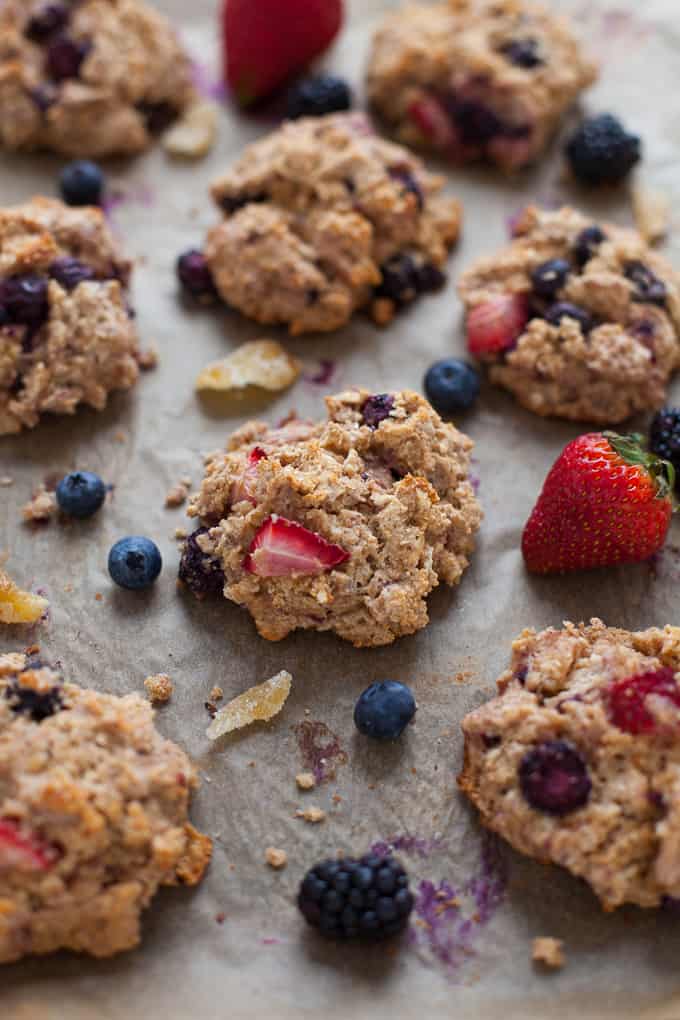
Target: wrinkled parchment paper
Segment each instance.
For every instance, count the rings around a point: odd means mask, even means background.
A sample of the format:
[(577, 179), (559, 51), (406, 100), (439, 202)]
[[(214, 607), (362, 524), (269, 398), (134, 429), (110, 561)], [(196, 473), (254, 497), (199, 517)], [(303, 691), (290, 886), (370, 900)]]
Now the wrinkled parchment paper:
[[(33, 640), (76, 681), (117, 692), (140, 691), (147, 674), (167, 671), (176, 683), (172, 702), (158, 711), (158, 726), (196, 758), (203, 780), (193, 819), (216, 839), (214, 862), (198, 890), (164, 890), (145, 917), (143, 948), (104, 963), (65, 954), (1, 968), (1, 1015), (22, 1020), (156, 1020), (329, 1017), (420, 1018), (680, 1018), (678, 914), (623, 909), (607, 917), (586, 887), (559, 870), (525, 861), (505, 847), (485, 846), (477, 819), (456, 792), (461, 716), (490, 696), (513, 637), (528, 625), (540, 627), (595, 615), (626, 629), (677, 621), (679, 560), (670, 547), (651, 570), (648, 565), (560, 579), (532, 580), (522, 570), (518, 536), (547, 469), (578, 426), (540, 420), (517, 407), (509, 396), (486, 387), (478, 409), (457, 423), (476, 439), (475, 470), (486, 515), (477, 552), (459, 590), (434, 593), (429, 629), (382, 650), (356, 650), (328, 635), (300, 633), (277, 645), (259, 639), (248, 616), (229, 603), (200, 604), (176, 591), (175, 528), (187, 525), (182, 510), (164, 509), (165, 494), (185, 473), (200, 481), (201, 453), (221, 446), (229, 432), (255, 413), (274, 421), (294, 406), (302, 415), (320, 415), (323, 394), (356, 382), (378, 390), (420, 386), (424, 371), (433, 359), (463, 350), (455, 287), (420, 303), (384, 332), (360, 317), (340, 333), (286, 342), (313, 378), (322, 358), (333, 363), (333, 378), (326, 387), (303, 379), (289, 392), (258, 406), (201, 404), (192, 383), (202, 367), (248, 339), (277, 334), (229, 313), (186, 309), (177, 300), (173, 263), (178, 252), (199, 242), (216, 215), (207, 196), (208, 181), (269, 126), (267, 118), (240, 118), (223, 103), (218, 147), (200, 164), (173, 164), (161, 151), (108, 169), (118, 198), (110, 216), (138, 263), (134, 288), (142, 342), (159, 346), (161, 361), (132, 394), (115, 398), (103, 415), (86, 411), (0, 443), (0, 474), (16, 481), (0, 491), (0, 542), (16, 580), (46, 590), (53, 604), (49, 621), (28, 638), (15, 628), (1, 638), (10, 650)], [(645, 138), (644, 183), (675, 198), (680, 190), (677, 167), (680, 150), (680, 14), (676, 0), (553, 1), (553, 8), (573, 11), (603, 66), (602, 82), (586, 97), (588, 109), (616, 111)], [(390, 838), (398, 845), (419, 893), (412, 938), (397, 951), (336, 949), (307, 935), (292, 903), (304, 870), (336, 848), (355, 853)], [(494, 250), (505, 236), (507, 218), (528, 200), (570, 200), (622, 222), (630, 221), (630, 202), (625, 190), (594, 200), (561, 180), (557, 144), (552, 159), (510, 182), (488, 169), (449, 170), (450, 186), (465, 202), (465, 237), (451, 261), (452, 282), (471, 258)], [(97, 471), (116, 487), (110, 505), (92, 521), (30, 529), (20, 523), (20, 510), (35, 484), (76, 466)], [(294, 675), (293, 693), (278, 720), (209, 745), (204, 704), (215, 683), (230, 697), (285, 668)], [(407, 681), (418, 695), (417, 721), (398, 745), (374, 746), (355, 734), (352, 703), (368, 682), (387, 676)], [(107, 550), (114, 540), (128, 533), (149, 534), (161, 545), (166, 569), (151, 593), (133, 594), (114, 589), (105, 572)], [(179, 26), (201, 69), (202, 86), (212, 92), (218, 61), (215, 0), (158, 0)], [(360, 85), (373, 21), (388, 2), (354, 0), (349, 26), (327, 63)], [(1, 158), (2, 204), (55, 192), (57, 159)], [(561, 974), (541, 976), (530, 965), (530, 940), (539, 934), (564, 938), (569, 964)], [(298, 793), (293, 777), (311, 763), (327, 776), (314, 792)], [(275, 874), (263, 861), (268, 845), (288, 851), (288, 868)], [(294, 817), (296, 809), (312, 804), (327, 811), (327, 821), (312, 826)], [(680, 233), (667, 246), (680, 264)]]

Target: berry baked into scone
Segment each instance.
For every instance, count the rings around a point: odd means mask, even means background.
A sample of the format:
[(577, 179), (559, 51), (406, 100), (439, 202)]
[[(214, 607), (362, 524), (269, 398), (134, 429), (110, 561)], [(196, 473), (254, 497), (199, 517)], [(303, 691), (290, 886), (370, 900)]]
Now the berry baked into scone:
[(569, 207), (551, 211), (528, 207), (514, 225), (512, 243), (497, 255), (481, 259), (460, 277), (459, 290), (467, 312), (467, 345), (470, 353), (489, 366), (490, 380), (512, 392), (524, 407), (540, 415), (606, 424), (618, 423), (638, 412), (657, 408), (663, 403), (669, 378), (680, 363), (680, 275), (634, 231), (609, 224), (598, 225)]
[(99, 157), (140, 152), (150, 144), (154, 133), (174, 120), (193, 100), (190, 63), (168, 21), (154, 9), (139, 0), (6, 0), (0, 6), (0, 144), (10, 150), (48, 149), (69, 155)]
[(248, 423), (231, 437), (227, 453), (212, 455), (201, 489), (190, 505), (189, 515), (201, 518), (202, 525), (186, 542), (179, 576), (198, 597), (216, 591), (250, 611), (262, 637), (278, 641), (297, 628), (331, 630), (358, 647), (384, 645), (424, 627), (428, 621), (426, 598), (439, 583), (458, 584), (467, 565), (482, 514), (467, 475), (472, 442), (451, 424), (445, 424), (423, 398), (409, 391), (377, 395), (357, 388), (326, 400), (329, 420), (319, 424), (293, 419), (273, 429), (259, 422)]
[(368, 305), (378, 323), (388, 323), (397, 309), (420, 294), (440, 288), (446, 282), (442, 268), (460, 230), (461, 208), (458, 201), (442, 194), (443, 178), (430, 174), (419, 159), (401, 147), (378, 138), (364, 114), (352, 113), (293, 121), (248, 148), (233, 168), (213, 185), (212, 193), (226, 218), (209, 233), (204, 253), (218, 294), (228, 304), (263, 324), (288, 324), (291, 334), (334, 330), (346, 324), (355, 310)]
[(409, 5), (387, 16), (376, 34), (368, 70), (368, 95), (373, 108), (404, 143), (439, 150), (458, 163), (485, 158), (509, 172), (530, 163), (542, 152), (566, 110), (596, 77), (596, 66), (584, 55), (567, 22), (542, 7), (518, 0), (450, 0), (444, 3)]
[(0, 435), (35, 426), (43, 413), (73, 413), (81, 402), (102, 410), (111, 391), (131, 387), (139, 376), (137, 334), (126, 294), (131, 265), (122, 255), (100, 210), (93, 207), (71, 208), (54, 199), (36, 198), (22, 206), (0, 209)]
[(506, 838), (518, 851), (545, 862), (557, 863), (589, 883), (607, 910), (627, 902), (650, 908), (661, 904), (665, 897), (680, 898), (680, 628), (670, 626), (633, 633), (608, 627), (594, 619), (589, 626), (565, 624), (563, 630), (525, 631), (513, 644), (511, 666), (498, 680), (499, 696), (464, 718), (465, 763), (458, 782), (480, 812), (484, 824)]
[(118, 698), (66, 683), (50, 668), (22, 654), (0, 654), (0, 963), (10, 962), (31, 954), (43, 954), (64, 948), (105, 957), (136, 946), (140, 938), (140, 915), (161, 885), (196, 884), (201, 879), (211, 856), (211, 841), (187, 821), (189, 797), (198, 784), (196, 770), (182, 750), (155, 731), (151, 704), (135, 694)]

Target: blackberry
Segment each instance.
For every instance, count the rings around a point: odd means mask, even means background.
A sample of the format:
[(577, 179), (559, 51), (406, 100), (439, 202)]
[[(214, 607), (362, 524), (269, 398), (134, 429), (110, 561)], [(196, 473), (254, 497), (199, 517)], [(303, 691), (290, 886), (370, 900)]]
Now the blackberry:
[(390, 394), (385, 393), (372, 395), (367, 399), (362, 408), (363, 423), (373, 429), (377, 428), (382, 421), (388, 418), (394, 406), (394, 397)]
[(606, 235), (599, 226), (593, 225), (586, 228), (577, 236), (574, 247), (574, 256), (578, 264), (581, 268), (593, 257), (597, 249), (606, 239)]
[(46, 3), (31, 16), (25, 28), (25, 35), (32, 41), (39, 44), (43, 43), (56, 33), (61, 31), (67, 26), (69, 19), (69, 12), (63, 3)]
[(368, 854), (359, 859), (347, 858), (326, 860), (308, 871), (300, 887), (298, 898), (298, 907), (308, 923), (325, 937), (340, 940), (379, 941), (399, 934), (405, 930), (414, 902), (406, 872), (398, 861), (390, 855), (382, 856)]
[(179, 567), (179, 578), (197, 598), (202, 598), (208, 595), (217, 595), (222, 593), (225, 585), (225, 576), (219, 561), (208, 556), (202, 551), (198, 543), (197, 539), (208, 532), (207, 527), (201, 527), (192, 533), (186, 540)]
[[(12, 679), (4, 691), (4, 696), (10, 703), (9, 707), (14, 714), (29, 716), (34, 722), (39, 723), (64, 709), (61, 691), (57, 686), (41, 689), (22, 684), (20, 677)], [(38, 664), (31, 668), (40, 668)]]
[(565, 152), (572, 171), (577, 179), (588, 185), (615, 184), (623, 180), (641, 157), (641, 141), (639, 137), (628, 133), (618, 119), (608, 113), (585, 120), (567, 144)]
[(557, 740), (543, 743), (526, 753), (520, 762), (519, 773), (520, 786), (526, 801), (535, 809), (552, 815), (565, 815), (585, 805), (589, 798), (592, 786), (587, 767), (579, 751), (568, 741)]
[(286, 96), (287, 117), (292, 120), (309, 116), (316, 117), (350, 109), (352, 104), (352, 93), (350, 87), (342, 78), (328, 74), (318, 74), (304, 79), (293, 85)]
[(657, 455), (671, 463), (675, 470), (675, 480), (676, 490), (680, 491), (680, 408), (667, 407), (658, 412), (651, 423), (649, 438), (650, 449)]
[(565, 284), (571, 269), (570, 263), (563, 259), (555, 258), (539, 264), (531, 273), (531, 281), (534, 292), (541, 297), (552, 298)]

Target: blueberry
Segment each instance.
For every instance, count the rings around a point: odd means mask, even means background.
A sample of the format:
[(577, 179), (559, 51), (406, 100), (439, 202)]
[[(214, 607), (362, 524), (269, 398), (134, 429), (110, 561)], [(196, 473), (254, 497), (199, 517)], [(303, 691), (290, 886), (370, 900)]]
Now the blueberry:
[(641, 142), (639, 137), (628, 133), (618, 119), (609, 114), (603, 114), (585, 120), (568, 142), (565, 150), (567, 159), (576, 178), (589, 185), (615, 184), (623, 180), (641, 157)]
[(46, 61), (48, 73), (53, 80), (60, 81), (78, 77), (81, 65), (91, 48), (91, 44), (84, 40), (77, 40), (64, 33), (54, 37), (49, 43), (47, 47)]
[(348, 84), (341, 78), (328, 74), (320, 74), (302, 80), (293, 85), (288, 93), (286, 102), (287, 116), (291, 120), (309, 116), (322, 116), (335, 112), (349, 110), (352, 104), (352, 93)]
[(384, 393), (370, 396), (365, 402), (362, 408), (363, 423), (373, 429), (377, 428), (382, 421), (388, 418), (394, 406), (394, 397), (390, 394)]
[(434, 363), (427, 372), (424, 382), (425, 393), (431, 404), (440, 415), (446, 416), (471, 408), (479, 397), (480, 383), (478, 372), (464, 361), (454, 358), (447, 358)]
[(633, 299), (639, 302), (663, 305), (666, 300), (667, 293), (666, 286), (644, 263), (636, 260), (627, 263), (624, 268), (625, 277), (633, 282), (636, 288)]
[(534, 292), (541, 297), (552, 298), (565, 284), (571, 268), (570, 263), (563, 259), (556, 258), (541, 263), (531, 272), (531, 281)]
[(407, 165), (397, 165), (388, 168), (389, 176), (394, 180), (402, 184), (405, 191), (414, 195), (416, 199), (419, 211), (422, 211), (424, 207), (424, 198), (422, 190), (416, 178)]
[(404, 253), (392, 256), (381, 266), (382, 280), (375, 292), (379, 296), (388, 298), (399, 304), (405, 304), (415, 299), (418, 293), (418, 279), (416, 262), (410, 254)]
[(47, 293), (47, 280), (42, 276), (34, 274), (25, 274), (7, 278), (0, 283), (0, 305), (11, 324), (25, 325), (33, 329), (37, 328), (45, 322), (49, 311)]
[(537, 810), (556, 815), (565, 815), (585, 805), (589, 798), (592, 786), (587, 767), (579, 751), (567, 741), (558, 740), (543, 743), (525, 754), (519, 766), (519, 779), (522, 792), (529, 804)]
[(100, 167), (91, 161), (82, 160), (70, 163), (62, 169), (59, 180), (61, 194), (65, 203), (72, 206), (100, 205), (105, 182), (103, 173)]
[(374, 683), (363, 692), (356, 703), (354, 714), (354, 721), (357, 728), (362, 734), (379, 739), (397, 739), (412, 720), (416, 711), (416, 703), (410, 688), (396, 681), (389, 680)]
[(593, 225), (586, 228), (577, 236), (574, 247), (574, 255), (579, 266), (582, 267), (593, 257), (597, 249), (606, 239), (606, 235), (602, 229), (597, 225)]
[(124, 588), (132, 590), (138, 590), (150, 587), (161, 573), (162, 561), (160, 551), (154, 542), (146, 537), (133, 536), (120, 539), (110, 550), (108, 561), (109, 572), (114, 582)]
[(500, 51), (513, 65), (526, 69), (532, 69), (545, 63), (538, 51), (538, 43), (536, 39), (530, 37), (523, 39), (513, 40), (504, 45)]
[(56, 491), (57, 504), (62, 511), (72, 517), (83, 519), (94, 515), (101, 507), (105, 501), (107, 489), (101, 478), (92, 472), (78, 471), (67, 475), (58, 483)]
[(212, 297), (216, 297), (216, 292), (212, 274), (203, 253), (194, 249), (185, 252), (178, 257), (176, 265), (177, 274), (184, 291), (191, 296), (197, 299)]
[(594, 324), (592, 315), (586, 310), (569, 302), (557, 302), (549, 307), (545, 312), (544, 317), (551, 325), (558, 326), (561, 322), (563, 318), (570, 318), (578, 322), (584, 334), (588, 333), (593, 328)]
[(49, 268), (49, 276), (58, 282), (65, 290), (70, 291), (82, 282), (96, 279), (95, 271), (89, 266), (72, 257), (65, 256), (54, 261)]
[(51, 36), (65, 28), (69, 20), (69, 12), (63, 3), (45, 3), (30, 18), (25, 29), (25, 34), (32, 42), (43, 43)]

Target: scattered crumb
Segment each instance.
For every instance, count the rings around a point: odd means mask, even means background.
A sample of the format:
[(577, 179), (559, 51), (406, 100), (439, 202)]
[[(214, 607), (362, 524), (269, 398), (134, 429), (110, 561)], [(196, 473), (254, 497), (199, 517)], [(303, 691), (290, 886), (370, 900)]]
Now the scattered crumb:
[(285, 868), (288, 860), (286, 851), (272, 847), (268, 847), (265, 852), (265, 859), (267, 864), (275, 870), (279, 870)]
[(339, 794), (335, 794), (332, 796), (332, 800), (334, 804), (339, 804), (342, 802), (342, 798)]
[(48, 610), (49, 604), (46, 598), (21, 590), (4, 571), (0, 568), (0, 623), (12, 624), (31, 623), (39, 622)]
[(39, 644), (32, 644), (26, 648), (26, 656), (32, 656), (40, 654), (41, 649)]
[(222, 688), (216, 685), (212, 689), (210, 693), (210, 699), (213, 701), (218, 701), (222, 699), (224, 695)]
[(119, 443), (125, 443), (127, 440), (127, 434), (122, 430), (118, 430), (114, 435), (114, 440)]
[(179, 527), (175, 529), (174, 536), (175, 540), (185, 540), (188, 536), (186, 529)]
[(203, 101), (194, 104), (186, 112), (163, 136), (162, 143), (165, 150), (171, 155), (182, 158), (196, 159), (204, 157), (212, 148), (217, 138), (218, 122), (218, 111), (215, 104)]
[(636, 184), (632, 192), (632, 204), (635, 223), (640, 233), (650, 245), (663, 239), (668, 232), (670, 221), (670, 202), (667, 196)]
[(217, 706), (209, 701), (207, 701), (203, 704), (212, 720), (217, 713)]
[(99, 592), (98, 592), (96, 593), (95, 594), (95, 600), (99, 602), (103, 601), (103, 594)]
[(190, 485), (185, 484), (184, 481), (180, 481), (169, 490), (165, 499), (165, 504), (166, 508), (176, 508), (181, 506), (185, 503), (189, 493)]
[(137, 359), (140, 369), (143, 371), (149, 371), (154, 369), (157, 367), (159, 360), (159, 355), (157, 350), (154, 346), (138, 352)]
[(196, 382), (196, 389), (223, 392), (244, 390), (252, 385), (270, 391), (280, 391), (289, 387), (299, 376), (301, 369), (300, 363), (287, 352), (277, 341), (265, 339), (245, 343), (224, 359), (209, 364), (200, 374)]
[(14, 485), (14, 479), (9, 476), (2, 476), (0, 479), (0, 487), (8, 487)]
[(395, 316), (396, 307), (394, 301), (388, 298), (379, 298), (373, 301), (371, 308), (371, 315), (375, 323), (380, 326), (385, 326), (392, 322)]
[(309, 823), (316, 824), (323, 822), (326, 818), (326, 813), (321, 809), (315, 806), (309, 806), (311, 807), (296, 811), (295, 817), (300, 818)]
[(256, 761), (253, 760), (248, 763), (248, 767), (252, 768), (256, 767)]
[(316, 786), (316, 778), (312, 772), (304, 772), (296, 775), (296, 784), (300, 790), (307, 791), (314, 789)]
[(184, 831), (187, 838), (187, 848), (183, 856), (178, 863), (175, 870), (176, 877), (181, 884), (192, 886), (197, 885), (201, 880), (210, 862), (213, 852), (213, 841), (211, 837), (198, 831), (191, 823), (185, 822)]
[(47, 491), (44, 485), (40, 485), (34, 492), (30, 501), (26, 503), (22, 509), (23, 520), (28, 523), (35, 522), (46, 522), (57, 512), (57, 502), (54, 493)]
[(545, 966), (551, 969), (560, 969), (566, 964), (566, 958), (564, 952), (564, 945), (562, 940), (552, 937), (538, 937), (533, 940), (532, 949), (532, 960)]
[(216, 915), (215, 919), (216, 923), (220, 925), (224, 924), (224, 923), (226, 919), (226, 914), (222, 912), (221, 912)]
[(290, 693), (292, 682), (292, 675), (286, 671), (282, 671), (274, 677), (249, 689), (232, 700), (217, 712), (207, 732), (208, 739), (215, 740), (223, 735), (247, 726), (256, 721), (268, 721), (277, 715), (282, 709)]
[(65, 593), (69, 593), (73, 592), (74, 589), (72, 584), (70, 583), (66, 583), (68, 584), (64, 585), (63, 590)]
[(153, 703), (164, 703), (169, 700), (173, 692), (173, 684), (170, 678), (167, 674), (158, 674), (147, 677), (144, 681), (144, 685)]

